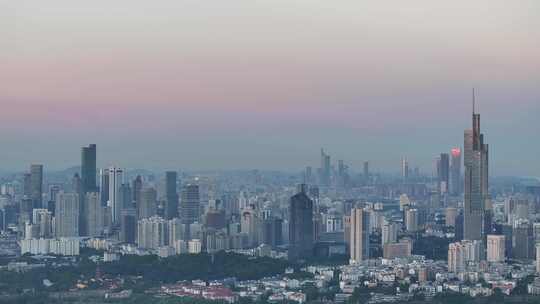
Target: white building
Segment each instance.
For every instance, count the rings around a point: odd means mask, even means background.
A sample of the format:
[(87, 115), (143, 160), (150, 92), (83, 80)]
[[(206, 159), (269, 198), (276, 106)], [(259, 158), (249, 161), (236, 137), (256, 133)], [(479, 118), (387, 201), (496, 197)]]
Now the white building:
[(505, 262), (505, 235), (487, 235), (487, 262)]

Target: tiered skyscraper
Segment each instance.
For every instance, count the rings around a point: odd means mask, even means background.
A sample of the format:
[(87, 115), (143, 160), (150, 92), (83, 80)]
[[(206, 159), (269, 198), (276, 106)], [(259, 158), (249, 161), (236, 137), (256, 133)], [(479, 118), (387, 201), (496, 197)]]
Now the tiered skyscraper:
[(490, 224), (489, 208), (486, 208), (489, 199), (488, 188), (488, 145), (484, 143), (484, 137), (480, 130), (480, 114), (475, 113), (474, 108), (474, 91), (473, 94), (473, 113), (472, 118), (473, 128), (464, 131), (464, 157), (465, 173), (464, 196), (464, 239), (469, 240), (483, 240), (485, 235), (491, 231), (488, 231)]

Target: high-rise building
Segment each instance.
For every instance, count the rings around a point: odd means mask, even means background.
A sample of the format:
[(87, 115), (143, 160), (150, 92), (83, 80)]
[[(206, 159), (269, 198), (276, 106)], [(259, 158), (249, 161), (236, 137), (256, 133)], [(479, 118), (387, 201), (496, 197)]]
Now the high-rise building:
[(382, 245), (389, 243), (393, 243), (397, 241), (398, 233), (399, 229), (399, 225), (393, 222), (385, 222), (383, 226), (382, 227), (382, 235), (381, 239)]
[(331, 164), (330, 166), (331, 161), (330, 156), (324, 152), (324, 149), (321, 149), (321, 164), (319, 181), (320, 185), (324, 186), (328, 186), (330, 185), (331, 173)]
[(168, 222), (160, 217), (155, 216), (153, 217), (147, 218), (139, 220), (138, 223), (137, 244), (140, 248), (149, 249), (157, 249), (160, 247), (167, 245), (168, 239)]
[(126, 209), (122, 210), (121, 214), (120, 235), (120, 241), (126, 243), (134, 244), (136, 242), (137, 228), (137, 222), (138, 224), (137, 216), (137, 212), (135, 208)]
[(55, 206), (55, 231), (56, 237), (79, 237), (79, 195), (74, 193), (65, 193), (61, 192), (57, 194), (57, 200)]
[(505, 262), (505, 239), (504, 235), (487, 235), (487, 262)]
[(85, 219), (87, 236), (92, 237), (96, 237), (101, 236), (104, 228), (103, 220), (104, 222), (103, 208), (100, 197), (98, 192), (87, 192), (85, 195), (85, 203), (87, 211), (84, 215)]
[(184, 224), (192, 224), (199, 221), (200, 213), (200, 199), (199, 186), (195, 184), (188, 184), (183, 187), (181, 194), (181, 205), (180, 209), (181, 213), (181, 219)]
[(96, 144), (91, 144), (87, 147), (82, 147), (81, 152), (81, 172), (82, 192), (84, 193), (97, 191), (97, 183), (96, 179), (97, 175), (96, 150)]
[(120, 187), (123, 182), (123, 170), (119, 168), (115, 167), (111, 167), (108, 169), (109, 175), (109, 196), (108, 205), (111, 209), (112, 223), (115, 224), (120, 224), (120, 215), (123, 205), (122, 207), (123, 202), (120, 201)]
[(178, 217), (178, 202), (179, 200), (177, 190), (177, 172), (173, 171), (166, 172), (165, 189), (166, 194), (165, 211), (165, 218), (170, 219)]
[(157, 215), (157, 191), (151, 187), (147, 187), (142, 189), (140, 196), (138, 210), (138, 218), (141, 219), (149, 218)]
[(461, 178), (461, 148), (453, 148), (451, 151), (450, 174), (450, 193), (455, 196), (460, 195), (462, 187)]
[(369, 220), (369, 213), (359, 208), (354, 208), (351, 210), (350, 221), (350, 263), (359, 263), (364, 260), (369, 258), (369, 229), (370, 225)]
[(469, 262), (479, 262), (484, 253), (483, 241), (479, 240), (470, 241), (466, 240), (465, 241), (457, 242), (449, 244), (448, 255), (448, 272), (459, 273), (465, 271), (467, 266)]
[(31, 173), (24, 173), (23, 176), (23, 196), (28, 196), (26, 197), (30, 198), (32, 194), (32, 182)]
[(438, 179), (439, 193), (444, 194), (444, 193), (448, 193), (449, 189), (450, 158), (448, 153), (441, 153), (440, 156), (438, 164)]
[(43, 176), (43, 165), (37, 164), (32, 164), (30, 168), (30, 197), (32, 200), (34, 208), (43, 208), (42, 198)]
[(404, 182), (408, 180), (410, 170), (409, 169), (409, 165), (408, 161), (404, 156), (401, 161), (401, 176)]
[(109, 173), (109, 169), (101, 169), (100, 172), (100, 192), (101, 202), (103, 206), (107, 206), (109, 199), (109, 186), (110, 182)]
[(485, 208), (489, 200), (488, 187), (488, 145), (484, 143), (484, 136), (480, 130), (480, 114), (475, 113), (474, 108), (474, 91), (473, 93), (473, 129), (465, 130), (464, 137), (464, 145), (465, 183), (464, 190), (465, 194), (464, 199), (464, 239), (471, 240), (483, 240), (487, 231), (485, 231), (487, 227), (486, 212), (491, 212)]
[(307, 258), (313, 256), (314, 237), (313, 226), (313, 201), (309, 198), (305, 192), (300, 192), (290, 198), (289, 209), (289, 245), (288, 256), (289, 260), (294, 261), (303, 257)]
[(419, 218), (419, 214), (418, 209), (406, 209), (405, 212), (405, 226), (407, 231), (410, 232), (415, 232), (419, 230), (419, 224), (418, 226)]
[(132, 198), (136, 205), (137, 206), (139, 205), (140, 195), (143, 188), (143, 181), (141, 176), (140, 175), (136, 175), (138, 176), (133, 180), (132, 185), (133, 183), (132, 187), (133, 193)]
[(133, 203), (133, 197), (132, 199), (133, 192), (129, 183), (124, 183), (120, 186), (118, 194), (118, 201), (120, 202), (121, 206), (121, 210), (126, 209), (131, 209), (135, 207)]

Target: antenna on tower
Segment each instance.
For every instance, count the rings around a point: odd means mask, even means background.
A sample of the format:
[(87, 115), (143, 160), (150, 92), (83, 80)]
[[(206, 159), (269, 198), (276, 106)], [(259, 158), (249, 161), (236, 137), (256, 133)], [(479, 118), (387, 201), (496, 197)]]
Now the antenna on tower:
[(475, 114), (475, 88), (472, 88), (472, 100), (473, 114)]

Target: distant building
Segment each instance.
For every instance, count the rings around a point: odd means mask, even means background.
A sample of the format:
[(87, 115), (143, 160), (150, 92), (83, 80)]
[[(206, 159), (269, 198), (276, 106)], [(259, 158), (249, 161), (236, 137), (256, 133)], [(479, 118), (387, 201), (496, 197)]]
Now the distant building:
[(462, 187), (461, 178), (461, 149), (457, 148), (453, 148), (451, 151), (450, 174), (450, 193), (455, 196), (460, 195)]
[(123, 207), (123, 202), (120, 201), (120, 188), (123, 182), (123, 170), (119, 168), (115, 167), (111, 167), (108, 169), (109, 187), (108, 195), (109, 195), (108, 205), (111, 209), (112, 215), (112, 224), (119, 224), (120, 220), (120, 213)]
[(79, 195), (74, 193), (68, 193), (60, 192), (57, 196), (55, 207), (55, 229), (56, 237), (79, 237)]
[(157, 192), (154, 188), (150, 187), (146, 187), (141, 190), (140, 195), (138, 209), (138, 218), (141, 219), (149, 218), (157, 215)]
[(488, 235), (487, 238), (487, 261), (490, 262), (504, 262), (505, 260), (505, 239), (504, 235)]
[(289, 205), (289, 244), (288, 259), (294, 261), (301, 258), (307, 258), (313, 255), (314, 238), (313, 227), (313, 201), (307, 196), (305, 192), (301, 192), (291, 197)]
[(42, 198), (43, 192), (42, 188), (43, 186), (43, 165), (37, 164), (32, 164), (30, 168), (30, 197), (33, 203), (33, 208), (42, 208), (43, 206)]
[(383, 245), (383, 257), (386, 259), (402, 258), (411, 256), (412, 250), (412, 241), (408, 239), (404, 239), (396, 243), (387, 243)]
[(199, 221), (200, 215), (200, 197), (199, 186), (194, 184), (188, 184), (183, 187), (181, 194), (181, 204), (180, 208), (181, 214), (180, 214), (182, 222), (185, 224), (192, 224)]
[(177, 172), (171, 171), (166, 171), (165, 184), (166, 199), (165, 206), (165, 218), (170, 219), (178, 217), (178, 205), (179, 199), (177, 191)]
[(362, 209), (358, 208), (354, 208), (351, 210), (350, 223), (350, 255), (351, 263), (359, 263), (364, 260), (369, 258), (369, 214)]

